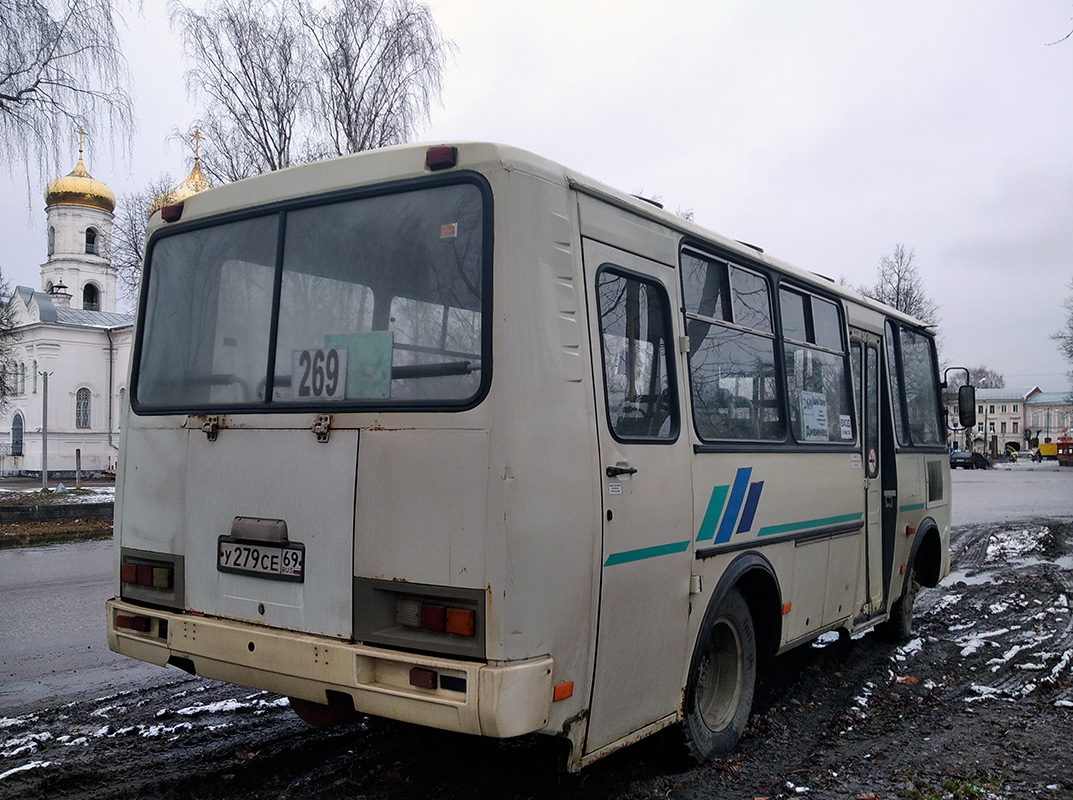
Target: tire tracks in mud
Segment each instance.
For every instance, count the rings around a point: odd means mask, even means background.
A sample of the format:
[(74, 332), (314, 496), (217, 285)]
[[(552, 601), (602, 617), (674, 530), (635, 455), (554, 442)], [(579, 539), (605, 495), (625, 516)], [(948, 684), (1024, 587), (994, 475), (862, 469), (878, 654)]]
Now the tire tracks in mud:
[(971, 688), (977, 696), (967, 698), (971, 703), (993, 697), (1011, 699), (1031, 696), (1063, 705), (1073, 697), (1073, 558), (1070, 554), (1073, 524), (1057, 522), (1026, 525), (991, 525), (954, 531), (951, 544), (952, 572), (943, 592), (933, 594), (919, 616), (945, 646), (960, 648), (960, 657), (980, 678)]

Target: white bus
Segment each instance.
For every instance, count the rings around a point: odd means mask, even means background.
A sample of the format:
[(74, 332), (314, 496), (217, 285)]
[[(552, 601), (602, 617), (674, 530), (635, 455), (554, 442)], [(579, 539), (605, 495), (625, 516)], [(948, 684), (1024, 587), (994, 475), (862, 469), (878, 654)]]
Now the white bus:
[(489, 143), (402, 146), (289, 169), (217, 188), (163, 209), (151, 222), (139, 304), (117, 489), (115, 592), (107, 605), (109, 645), (116, 653), (287, 696), (303, 719), (322, 724), (368, 714), (495, 738), (539, 732), (569, 739), (572, 771), (666, 727), (694, 761), (733, 748), (747, 722), (758, 665), (827, 631), (908, 633), (916, 587), (936, 585), (949, 571), (950, 480), (934, 337), (920, 322), (530, 153)]

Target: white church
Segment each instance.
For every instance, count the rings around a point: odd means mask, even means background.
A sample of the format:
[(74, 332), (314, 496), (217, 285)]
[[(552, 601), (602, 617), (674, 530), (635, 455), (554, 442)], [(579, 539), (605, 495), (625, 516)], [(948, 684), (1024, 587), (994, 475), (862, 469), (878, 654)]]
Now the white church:
[[(117, 275), (108, 253), (116, 197), (110, 188), (87, 173), (80, 144), (78, 163), (72, 172), (49, 183), (46, 192), (47, 259), (41, 266), (41, 289), (16, 286), (7, 302), (13, 321), (13, 375), (9, 372), (12, 390), (0, 412), (0, 475), (40, 475), (44, 463), (50, 476), (73, 476), (77, 459), (84, 474), (107, 473), (116, 468), (133, 331), (133, 316), (117, 312)], [(196, 160), (190, 176), (166, 196), (169, 203), (209, 187)]]

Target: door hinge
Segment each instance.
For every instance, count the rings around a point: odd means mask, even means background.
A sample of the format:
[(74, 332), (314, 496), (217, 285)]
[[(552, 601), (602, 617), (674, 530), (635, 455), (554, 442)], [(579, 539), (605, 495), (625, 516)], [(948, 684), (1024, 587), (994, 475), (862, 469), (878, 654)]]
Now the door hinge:
[(332, 418), (331, 414), (322, 414), (316, 416), (311, 429), (316, 436), (317, 441), (323, 443), (329, 440)]
[(220, 424), (220, 417), (216, 415), (205, 416), (200, 429), (206, 434), (208, 441), (212, 442), (217, 440)]
[(679, 337), (679, 345), (678, 349), (680, 354), (687, 354), (691, 351), (691, 346), (690, 339), (688, 335), (684, 335)]

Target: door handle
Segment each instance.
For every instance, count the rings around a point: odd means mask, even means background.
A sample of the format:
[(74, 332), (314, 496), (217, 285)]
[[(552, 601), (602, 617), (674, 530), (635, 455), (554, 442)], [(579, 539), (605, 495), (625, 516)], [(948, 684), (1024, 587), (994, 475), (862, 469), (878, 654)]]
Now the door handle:
[(637, 468), (628, 467), (608, 466), (605, 470), (607, 477), (612, 478), (624, 475), (631, 475), (637, 473)]

